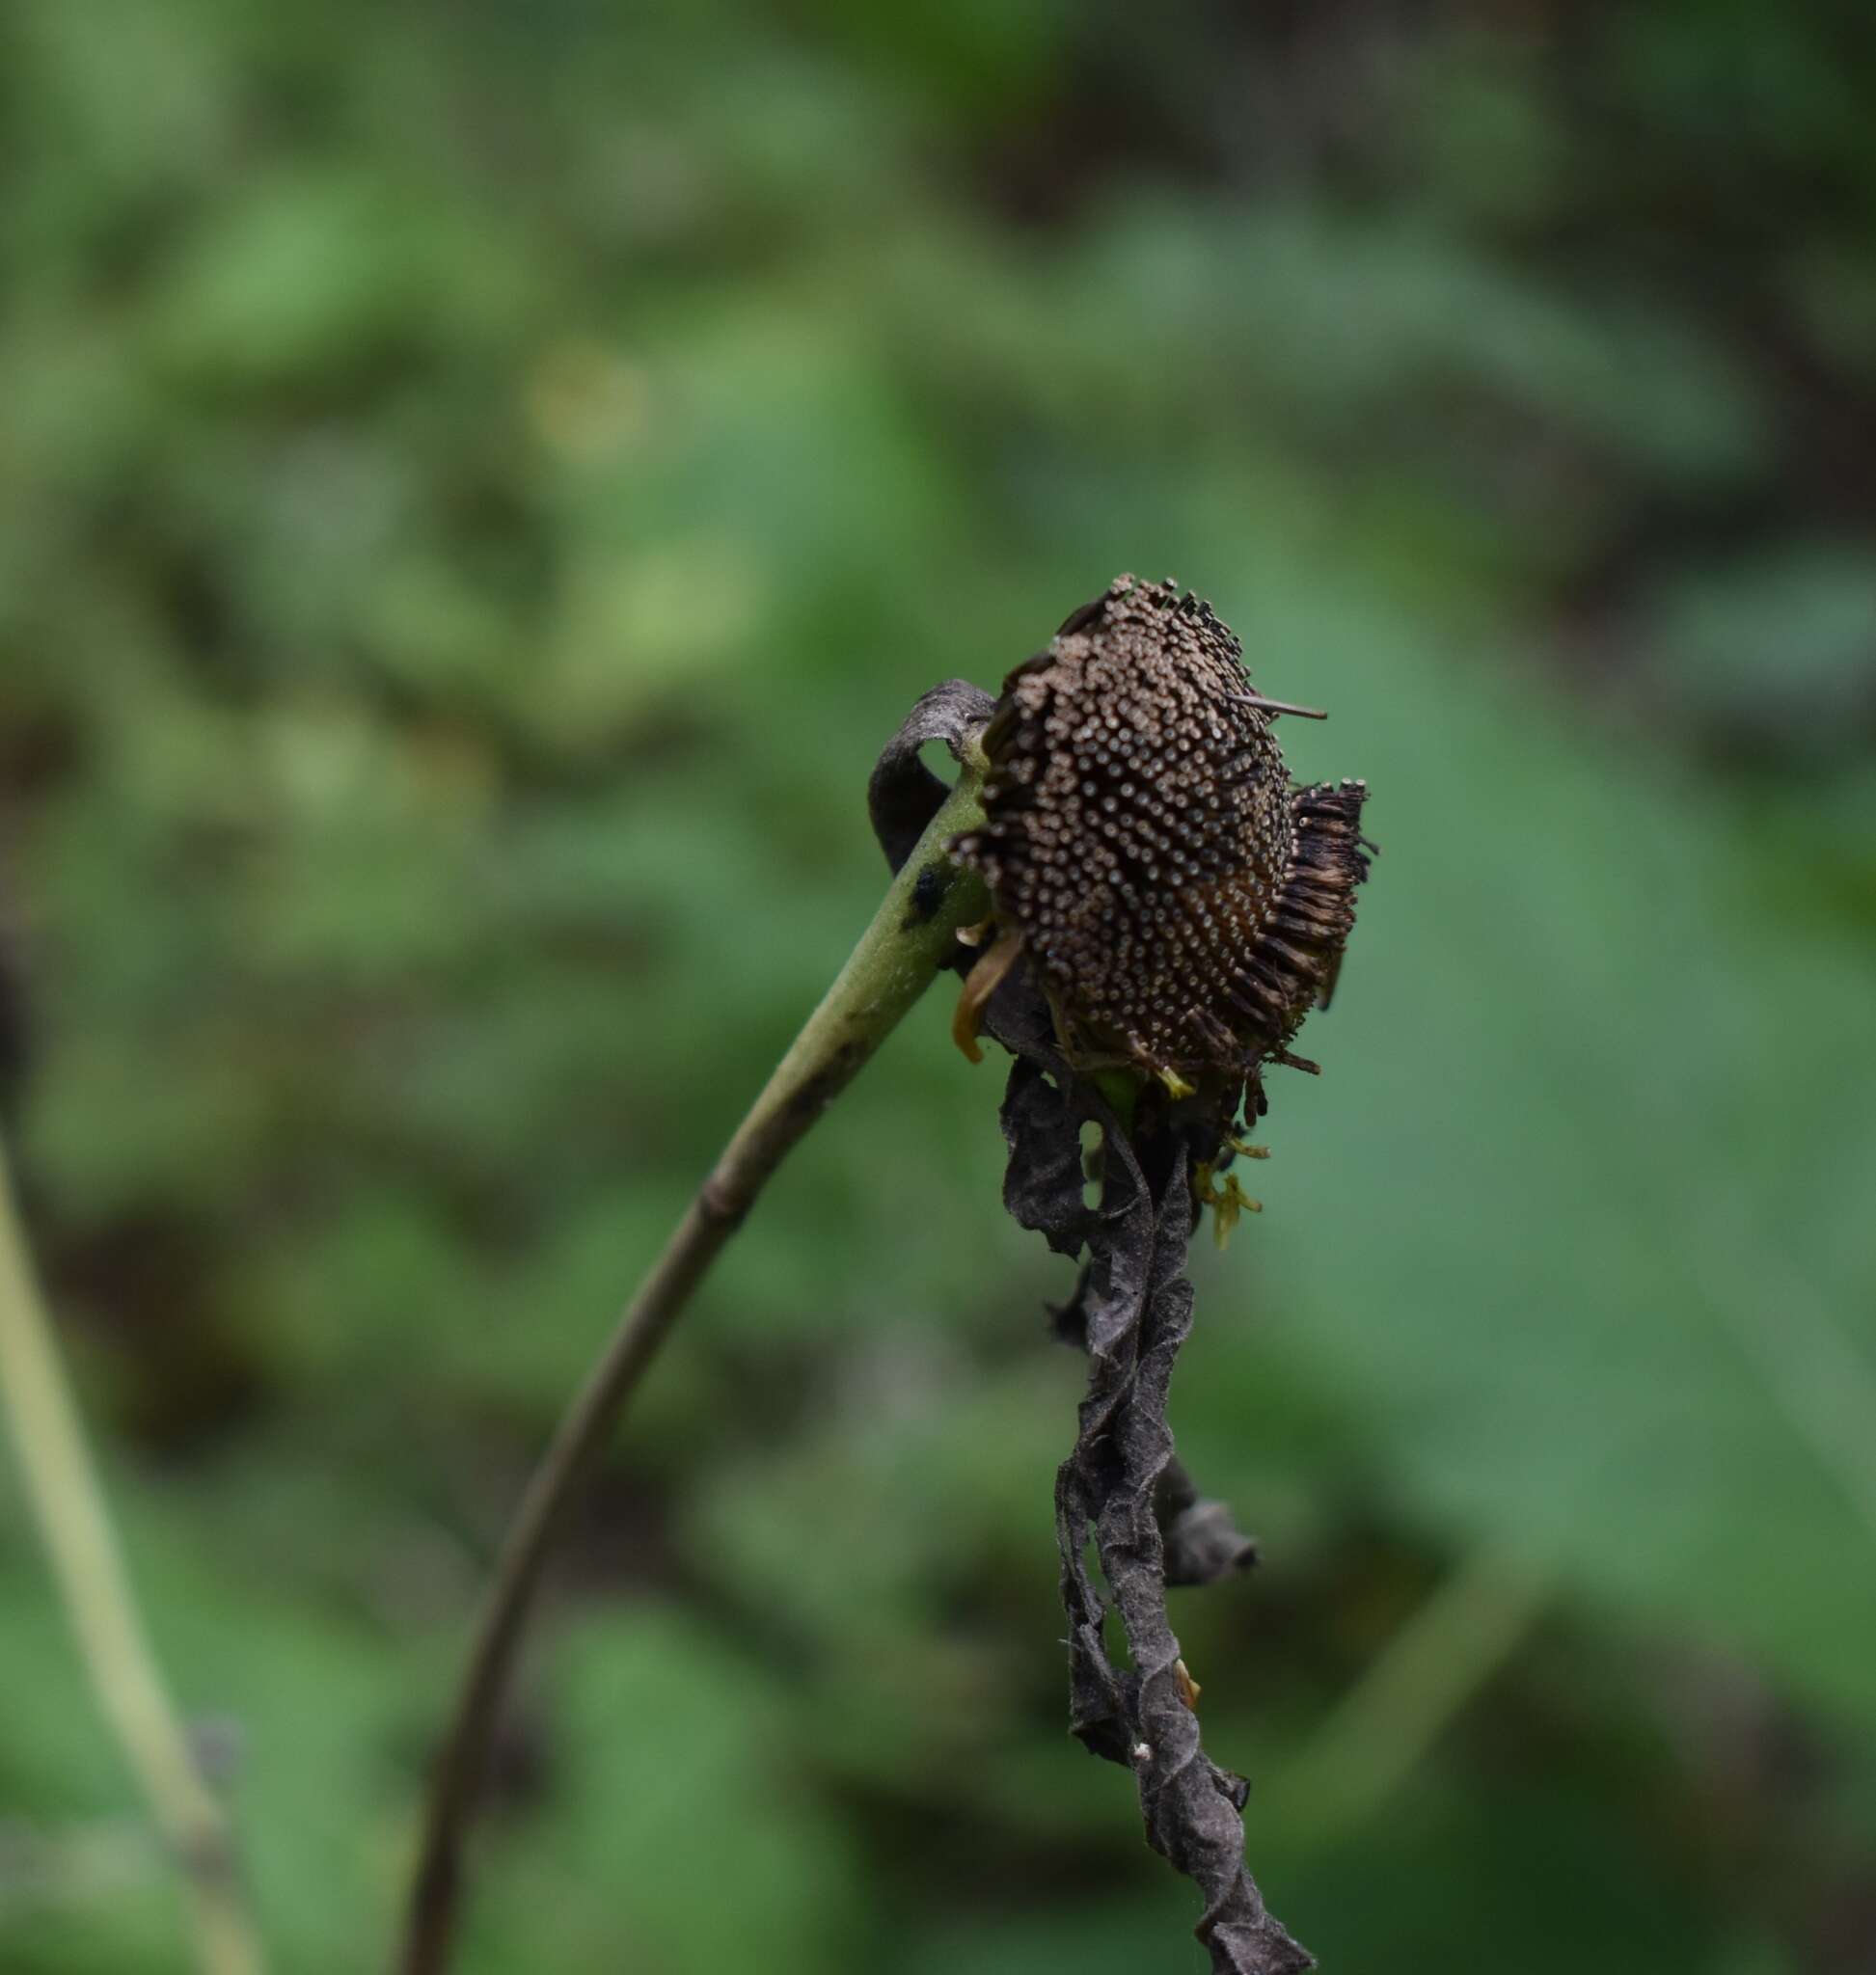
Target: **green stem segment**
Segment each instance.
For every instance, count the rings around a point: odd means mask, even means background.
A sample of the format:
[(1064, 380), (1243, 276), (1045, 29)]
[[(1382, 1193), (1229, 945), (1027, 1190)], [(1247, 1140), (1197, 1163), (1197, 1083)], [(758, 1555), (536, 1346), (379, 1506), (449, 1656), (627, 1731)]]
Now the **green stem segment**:
[(485, 1772), (491, 1740), (525, 1624), (557, 1529), (660, 1344), (775, 1170), (952, 959), (957, 931), (989, 913), (983, 881), (955, 863), (946, 849), (950, 838), (982, 825), (982, 756), (972, 749), (955, 788), (896, 877), (871, 925), (746, 1117), (642, 1283), (530, 1483), (503, 1544), (452, 1720), (435, 1770), (399, 1961), (400, 1975), (440, 1975), (448, 1966), (460, 1897), (464, 1840)]
[(4, 1156), (0, 1151), (0, 1394), (32, 1507), (93, 1689), (135, 1775), (188, 1891), (199, 1966), (204, 1975), (260, 1975), (265, 1960), (239, 1884), (235, 1850), (222, 1807), (201, 1775), (145, 1632), (21, 1233)]

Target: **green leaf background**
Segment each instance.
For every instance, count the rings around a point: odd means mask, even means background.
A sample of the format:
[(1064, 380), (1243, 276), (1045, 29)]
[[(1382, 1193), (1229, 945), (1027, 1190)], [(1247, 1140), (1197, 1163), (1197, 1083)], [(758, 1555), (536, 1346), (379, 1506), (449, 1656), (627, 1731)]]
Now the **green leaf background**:
[[(1379, 858), (1335, 1007), (1309, 1028), (1320, 1083), (1276, 1073), (1261, 1217), (1199, 1268), (1199, 1327), (1175, 1397), (1183, 1451), (1264, 1539), (1263, 1572), (1175, 1604), (1218, 1758), (1252, 1775), (1251, 1856), (1274, 1907), (1329, 1966), (1845, 1975), (1876, 1965), (1876, 1127), (1868, 1098), (1876, 888), (1876, 262), (1872, 29), (1851, 7), (1229, 10), (842, 5), (399, 10), (19, 0), (0, 25), (0, 897), (27, 956), (36, 1050), (16, 1135), (34, 1229), (165, 1662), (217, 1745), (281, 1968), (372, 1967), (389, 1938), (426, 1755), (505, 1510), (623, 1293), (867, 916), (883, 881), (862, 808), (871, 758), (916, 692), (960, 672), (992, 686), (1118, 569), (1184, 578), (1240, 633), (1261, 689), (1335, 714), (1285, 736), (1302, 774), (1367, 776)], [(996, 1070), (965, 1066), (923, 1008), (777, 1181), (654, 1379), (572, 1542), (503, 1745), (463, 1961), (469, 1970), (1130, 1971), (1197, 1966), (1185, 1892), (1143, 1848), (1128, 1789), (1066, 1740), (1048, 1498), (1079, 1381), (1041, 1320), (1064, 1275), (1000, 1215)], [(10, 1474), (0, 1487), (0, 1965), (31, 1975), (182, 1968), (182, 1915), (84, 1690)]]

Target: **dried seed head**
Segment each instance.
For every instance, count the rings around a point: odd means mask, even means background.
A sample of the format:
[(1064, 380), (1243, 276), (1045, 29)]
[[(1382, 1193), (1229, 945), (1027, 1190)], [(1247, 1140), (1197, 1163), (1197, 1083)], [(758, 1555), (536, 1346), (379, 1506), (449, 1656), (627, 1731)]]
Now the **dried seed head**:
[(1065, 1050), (1082, 1069), (1120, 1062), (1171, 1075), (1248, 1074), (1264, 1056), (1282, 1059), (1309, 1008), (1328, 995), (1353, 918), (1352, 892), (1368, 872), (1358, 829), (1364, 784), (1291, 789), (1269, 713), (1252, 691), (1237, 638), (1197, 597), (1124, 576), (1068, 619), (1048, 648), (1011, 674), (986, 734), (985, 825), (956, 841), (955, 853), (986, 878), (1001, 920), (1019, 933), (1051, 1002)]

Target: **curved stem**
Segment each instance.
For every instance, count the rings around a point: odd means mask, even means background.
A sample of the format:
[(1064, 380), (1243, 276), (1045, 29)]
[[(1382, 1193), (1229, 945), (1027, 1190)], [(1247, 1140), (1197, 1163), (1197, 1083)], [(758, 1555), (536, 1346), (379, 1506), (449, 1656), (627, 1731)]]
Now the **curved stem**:
[(982, 881), (954, 863), (945, 847), (951, 837), (981, 824), (981, 756), (967, 755), (958, 785), (905, 862), (868, 930), (732, 1138), (634, 1297), (529, 1485), (503, 1547), (469, 1664), (434, 1774), (397, 1967), (403, 1975), (439, 1975), (448, 1966), (461, 1890), (463, 1847), (517, 1647), (557, 1528), (660, 1344), (771, 1175), (928, 987), (953, 953), (956, 931), (989, 910)]
[(137, 1779), (188, 1890), (199, 1965), (205, 1975), (259, 1975), (265, 1960), (239, 1883), (233, 1841), (221, 1805), (201, 1775), (149, 1643), (28, 1257), (3, 1155), (0, 1150), (0, 1391), (32, 1505), (90, 1682)]

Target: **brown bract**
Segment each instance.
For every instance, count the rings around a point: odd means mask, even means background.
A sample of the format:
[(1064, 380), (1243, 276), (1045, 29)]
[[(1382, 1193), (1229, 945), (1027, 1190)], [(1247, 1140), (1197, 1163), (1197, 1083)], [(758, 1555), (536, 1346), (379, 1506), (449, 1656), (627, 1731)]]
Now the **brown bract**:
[(982, 740), (990, 763), (983, 827), (956, 839), (953, 852), (986, 879), (1010, 950), (1020, 943), (1047, 993), (1065, 1053), (1078, 1069), (1127, 1066), (1175, 1080), (1247, 1076), (1264, 1058), (1299, 1063), (1287, 1049), (1309, 1008), (1328, 998), (1353, 919), (1352, 893), (1368, 873), (1359, 831), (1364, 783), (1291, 788), (1267, 710), (1256, 700), (1237, 638), (1198, 597), (1124, 576), (1068, 619), (1047, 649), (1013, 671)]

